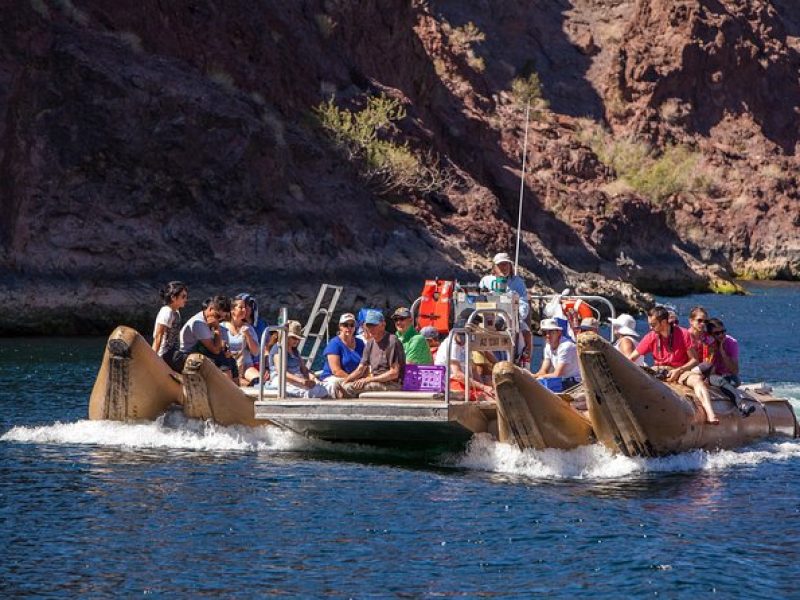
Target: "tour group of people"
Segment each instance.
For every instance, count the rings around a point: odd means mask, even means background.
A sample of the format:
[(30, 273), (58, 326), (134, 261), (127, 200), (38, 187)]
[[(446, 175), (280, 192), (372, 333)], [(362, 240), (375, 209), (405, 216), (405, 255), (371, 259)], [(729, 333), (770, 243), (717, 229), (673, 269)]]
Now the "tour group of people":
[[(410, 308), (400, 306), (390, 316), (396, 333), (389, 332), (383, 311), (368, 309), (363, 319), (361, 333), (356, 335), (357, 321), (353, 312), (339, 315), (337, 335), (330, 339), (324, 350), (324, 366), (319, 375), (308, 369), (298, 350), (304, 338), (301, 323), (293, 320), (286, 322), (286, 395), (290, 397), (337, 398), (354, 397), (366, 392), (401, 390), (405, 365), (446, 365), (446, 343), (440, 343), (438, 329), (425, 326), (420, 332), (414, 328)], [(153, 334), (153, 348), (171, 368), (180, 373), (188, 356), (195, 351), (204, 354), (241, 386), (257, 385), (260, 374), (260, 339), (267, 326), (259, 316), (256, 299), (245, 293), (232, 299), (222, 296), (208, 297), (200, 311), (181, 326), (180, 310), (188, 300), (188, 288), (183, 282), (170, 282), (162, 291), (163, 306), (157, 316)], [(273, 333), (267, 345), (265, 371), (268, 387), (276, 387), (283, 354), (277, 333)], [(452, 378), (463, 383), (464, 379), (463, 339), (455, 338), (451, 355)], [(477, 383), (487, 395), (493, 391), (489, 384)]]
[[(392, 332), (382, 311), (375, 309), (366, 309), (360, 322), (351, 311), (338, 316), (338, 332), (325, 346), (323, 369), (318, 374), (309, 370), (299, 352), (304, 337), (301, 324), (297, 321), (286, 322), (286, 395), (292, 397), (339, 398), (354, 397), (366, 392), (401, 390), (406, 365), (450, 365), (450, 389), (464, 391), (467, 360), (464, 335), (448, 333), (442, 341), (436, 327), (428, 326), (416, 331), (410, 308), (402, 306), (391, 312)], [(174, 281), (167, 284), (161, 292), (163, 305), (156, 317), (152, 347), (173, 370), (181, 372), (188, 356), (195, 351), (206, 355), (239, 386), (257, 385), (264, 359), (265, 385), (275, 388), (283, 354), (277, 334), (271, 335), (264, 357), (260, 356), (260, 338), (268, 326), (260, 316), (256, 299), (250, 294), (240, 294), (231, 299), (225, 296), (213, 296), (203, 301), (202, 310), (182, 324), (180, 311), (188, 301), (188, 287), (184, 282)], [(481, 280), (480, 286), (487, 291), (513, 290), (520, 296), (520, 321), (527, 324), (530, 308), (524, 280), (513, 273), (513, 262), (506, 252), (494, 256), (492, 272)], [(472, 352), (471, 395), (473, 399), (492, 398), (491, 369), (498, 356), (489, 352)], [(526, 324), (520, 334), (522, 355), (530, 356), (532, 341), (530, 327)], [(461, 315), (454, 325), (463, 329), (467, 315)]]
[[(304, 335), (299, 321), (286, 322), (286, 395), (291, 397), (352, 398), (366, 392), (401, 390), (406, 365), (450, 365), (450, 390), (465, 391), (465, 371), (469, 362), (471, 399), (492, 399), (491, 371), (498, 353), (473, 351), (467, 362), (464, 335), (450, 331), (442, 341), (437, 328), (429, 326), (417, 331), (409, 307), (397, 307), (389, 317), (395, 331), (390, 333), (384, 313), (376, 309), (365, 310), (360, 323), (351, 311), (339, 315), (336, 334), (325, 347), (323, 368), (319, 375), (308, 369), (299, 351)], [(180, 311), (188, 301), (188, 286), (173, 280), (161, 292), (163, 304), (156, 318), (152, 347), (174, 371), (181, 372), (188, 355), (196, 351), (208, 356), (239, 385), (246, 386), (258, 384), (263, 359), (266, 385), (275, 388), (283, 354), (276, 332), (270, 338), (264, 357), (260, 356), (259, 341), (268, 324), (259, 316), (258, 302), (247, 292), (234, 297), (216, 296), (205, 299), (201, 310), (182, 325)], [(661, 305), (648, 311), (649, 332), (640, 339), (633, 316), (624, 313), (611, 320), (617, 350), (637, 364), (644, 365), (644, 357), (651, 354), (656, 372), (666, 381), (682, 383), (692, 388), (706, 411), (709, 423), (719, 423), (711, 404), (707, 382), (730, 388), (739, 386), (739, 353), (736, 339), (727, 334), (723, 321), (710, 317), (705, 309), (697, 306), (690, 313), (688, 330), (679, 326), (676, 315)], [(541, 379), (558, 378), (565, 389), (581, 382), (575, 342), (557, 320), (544, 318), (539, 325), (545, 341), (542, 363), (534, 375)], [(528, 322), (531, 308), (524, 280), (513, 272), (513, 262), (507, 252), (494, 255), (492, 272), (481, 279), (480, 289), (491, 291), (514, 291), (519, 297), (520, 345), (517, 362), (528, 363), (531, 355), (532, 335)], [(591, 316), (572, 322), (572, 332), (599, 331), (599, 322)], [(468, 314), (458, 315), (453, 329), (464, 328)], [(480, 326), (480, 315), (474, 316), (471, 323)], [(748, 415), (753, 406), (740, 409)]]

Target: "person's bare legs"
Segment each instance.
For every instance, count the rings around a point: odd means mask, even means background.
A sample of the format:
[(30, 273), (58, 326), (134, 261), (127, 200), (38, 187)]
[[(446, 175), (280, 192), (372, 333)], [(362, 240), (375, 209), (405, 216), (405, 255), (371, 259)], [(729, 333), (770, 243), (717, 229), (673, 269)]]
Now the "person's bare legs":
[(686, 384), (691, 387), (692, 387), (697, 397), (701, 403), (706, 413), (708, 423), (718, 424), (719, 420), (713, 409), (708, 388), (702, 376), (698, 374), (693, 374), (686, 379)]
[(532, 332), (529, 330), (522, 330), (522, 335), (526, 352), (528, 357), (528, 363), (529, 363), (528, 367), (530, 370), (530, 362), (532, 354)]

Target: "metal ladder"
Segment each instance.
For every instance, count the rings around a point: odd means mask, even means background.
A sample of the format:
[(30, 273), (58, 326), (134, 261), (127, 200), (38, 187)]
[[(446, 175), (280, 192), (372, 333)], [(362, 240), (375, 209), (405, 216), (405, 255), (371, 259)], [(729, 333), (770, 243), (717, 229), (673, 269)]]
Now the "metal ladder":
[[(311, 369), (323, 339), (328, 340), (328, 331), (329, 321), (344, 287), (322, 283), (311, 312), (303, 330), (304, 339), (300, 352), (307, 367)], [(314, 324), (320, 314), (324, 318), (319, 322), (319, 326), (314, 332)], [(322, 306), (326, 300), (328, 295), (327, 307)], [(308, 343), (313, 340), (313, 344)]]

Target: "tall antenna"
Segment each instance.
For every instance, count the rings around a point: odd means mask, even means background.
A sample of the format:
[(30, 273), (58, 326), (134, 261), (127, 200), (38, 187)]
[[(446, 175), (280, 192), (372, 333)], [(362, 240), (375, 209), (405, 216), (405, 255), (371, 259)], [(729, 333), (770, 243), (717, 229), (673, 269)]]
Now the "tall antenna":
[(530, 106), (530, 100), (529, 98), (526, 108), (525, 131), (523, 147), (522, 166), (522, 172), (520, 180), (520, 185), (518, 209), (518, 218), (516, 242), (514, 270), (515, 275), (518, 270), (522, 215), (525, 179), (528, 137)]

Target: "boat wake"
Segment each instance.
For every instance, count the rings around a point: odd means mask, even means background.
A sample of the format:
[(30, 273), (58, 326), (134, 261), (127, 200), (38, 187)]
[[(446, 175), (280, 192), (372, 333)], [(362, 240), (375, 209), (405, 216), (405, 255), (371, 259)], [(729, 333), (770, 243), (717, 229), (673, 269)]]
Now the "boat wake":
[(547, 480), (580, 479), (613, 479), (648, 473), (669, 473), (722, 470), (733, 467), (800, 458), (800, 440), (761, 443), (740, 449), (711, 451), (698, 450), (661, 458), (632, 458), (613, 454), (600, 443), (571, 450), (520, 450), (514, 446), (498, 443), (485, 434), (474, 437), (464, 454), (453, 459), (454, 465), (463, 468)]
[[(447, 458), (447, 463), (460, 468), (545, 480), (574, 479), (615, 479), (639, 474), (722, 470), (734, 467), (800, 458), (800, 440), (767, 441), (734, 450), (705, 451), (698, 450), (660, 458), (632, 458), (613, 454), (601, 444), (580, 447), (573, 450), (521, 450), (514, 446), (496, 442), (486, 434), (474, 436), (464, 454)], [(774, 385), (774, 394), (779, 397), (788, 398), (796, 414), (800, 415), (800, 383), (782, 383)]]
[(0, 436), (0, 442), (12, 442), (38, 444), (99, 446), (127, 450), (171, 450), (213, 452), (288, 452), (333, 454), (357, 460), (361, 457), (412, 458), (418, 454), (414, 451), (403, 451), (390, 448), (380, 448), (352, 443), (337, 443), (308, 438), (273, 425), (256, 427), (240, 426), (224, 426), (208, 421), (186, 417), (181, 411), (169, 411), (154, 421), (142, 422), (123, 422), (104, 420), (88, 420), (39, 426), (15, 426)]
[(777, 397), (788, 398), (796, 414), (800, 415), (800, 384), (796, 383), (780, 383), (773, 385), (774, 393)]
[(272, 426), (254, 427), (234, 426), (226, 427), (195, 419), (188, 419), (178, 412), (164, 414), (153, 422), (132, 423), (86, 420), (42, 426), (16, 426), (0, 437), (0, 441), (42, 444), (57, 444), (106, 446), (127, 449), (171, 449), (221, 452), (236, 451), (301, 451), (316, 448), (314, 442), (297, 434)]
[[(224, 427), (211, 422), (187, 418), (180, 412), (172, 411), (152, 422), (130, 423), (85, 420), (39, 426), (15, 426), (0, 436), (0, 441), (39, 444), (104, 446), (125, 449), (174, 449), (188, 451), (227, 452), (328, 452), (358, 460), (361, 455), (409, 458), (408, 454), (390, 449), (350, 444), (337, 444), (315, 440), (269, 425), (253, 428), (241, 426)], [(600, 444), (581, 447), (574, 450), (520, 450), (514, 446), (498, 443), (485, 433), (474, 437), (463, 453), (438, 456), (437, 466), (502, 474), (536, 480), (605, 480), (651, 473), (685, 472), (723, 470), (734, 467), (800, 458), (800, 440), (761, 443), (740, 449), (710, 452), (699, 450), (657, 459), (633, 458), (613, 454)], [(794, 383), (775, 385), (776, 394), (791, 399), (796, 412), (800, 413), (800, 385)]]

